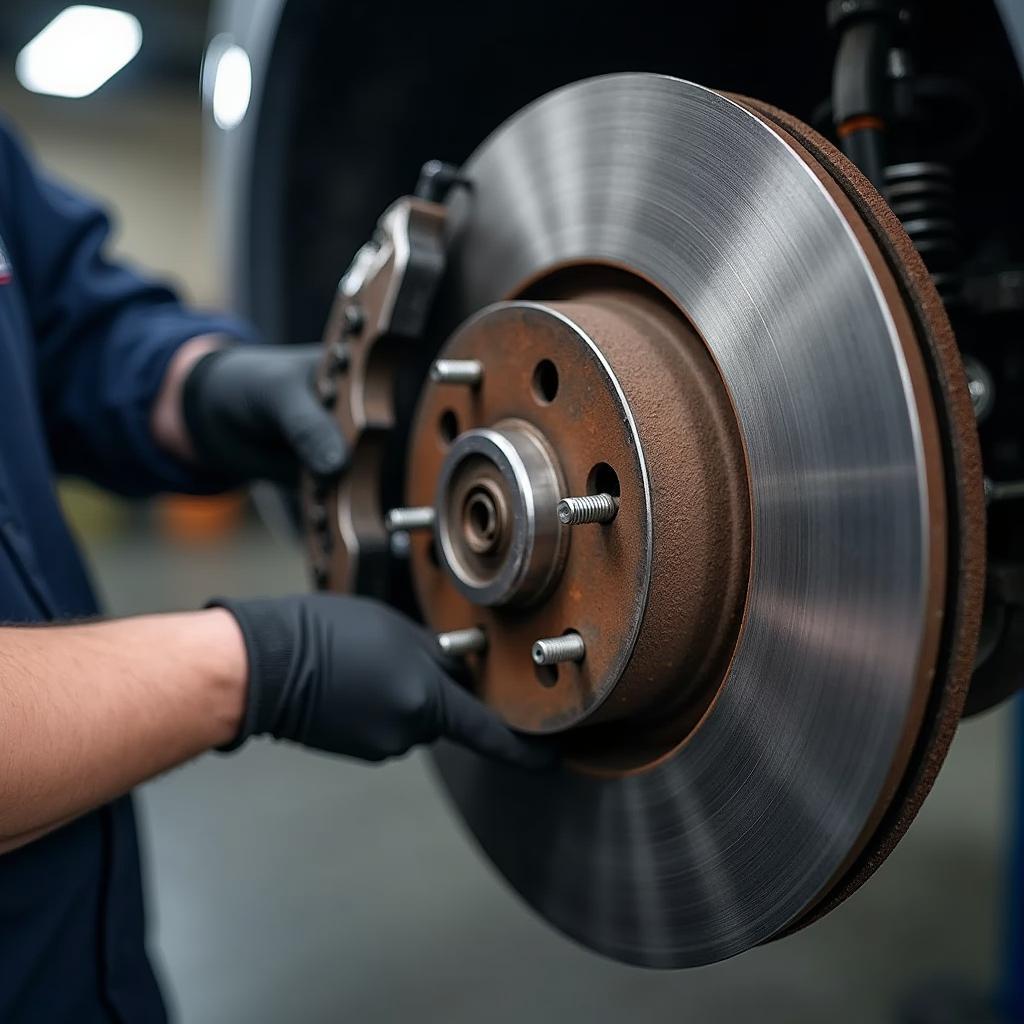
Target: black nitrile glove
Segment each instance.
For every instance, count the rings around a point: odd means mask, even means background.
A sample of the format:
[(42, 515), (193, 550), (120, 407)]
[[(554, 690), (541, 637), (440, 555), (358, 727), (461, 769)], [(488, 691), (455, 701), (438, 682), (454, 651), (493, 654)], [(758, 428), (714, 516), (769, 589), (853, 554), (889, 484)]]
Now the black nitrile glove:
[(319, 476), (334, 476), (344, 468), (347, 456), (345, 441), (331, 413), (318, 402), (313, 390), (314, 376), (321, 353), (320, 345), (288, 346), (225, 346), (200, 358), (185, 380), (182, 399), (185, 422), (196, 453), (205, 471), (233, 480), (265, 479), (291, 484), (297, 481), (300, 465)]
[(375, 762), (404, 754), (413, 747), (445, 737), (488, 756), (530, 768), (550, 767), (556, 760), (549, 746), (513, 732), (497, 715), (451, 679), (442, 666), (433, 636), (393, 609), (372, 599), (328, 594), (309, 594), (281, 598), (236, 601), (219, 599), (211, 603), (231, 611), (241, 627), (248, 656), (249, 684), (246, 711), (238, 735), (228, 749), (235, 749), (250, 735), (267, 734), (329, 752)]

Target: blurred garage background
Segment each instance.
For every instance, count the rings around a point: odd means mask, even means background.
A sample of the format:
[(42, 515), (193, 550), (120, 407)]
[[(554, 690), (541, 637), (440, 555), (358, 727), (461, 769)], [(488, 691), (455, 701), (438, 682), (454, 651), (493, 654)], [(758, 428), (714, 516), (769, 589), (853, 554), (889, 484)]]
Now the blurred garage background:
[[(868, 886), (814, 928), (724, 964), (686, 973), (656, 973), (605, 962), (553, 933), (520, 904), (473, 848), (449, 812), (422, 755), (376, 770), (258, 742), (233, 757), (210, 756), (145, 787), (140, 796), (151, 900), (151, 943), (170, 1003), (182, 1021), (450, 1021), (809, 1021), (988, 1020), (965, 1005), (994, 991), (1002, 971), (1012, 714), (1005, 708), (964, 725), (933, 795), (907, 838)], [(118, 215), (118, 252), (173, 280), (195, 303), (223, 303), (225, 288), (210, 198), (204, 187), (204, 132), (199, 85), (209, 12), (206, 0), (135, 0), (118, 5), (138, 17), (144, 38), (138, 57), (90, 96), (74, 99), (30, 92), (14, 73), (18, 52), (66, 5), (46, 0), (5, 0), (0, 7), (0, 108), (51, 171), (106, 200)], [(268, 532), (243, 496), (127, 505), (69, 480), (62, 491), (111, 614), (197, 606), (213, 593), (282, 593), (307, 586), (301, 554), (288, 540)], [(945, 1008), (951, 1016), (921, 1015), (925, 1003)]]

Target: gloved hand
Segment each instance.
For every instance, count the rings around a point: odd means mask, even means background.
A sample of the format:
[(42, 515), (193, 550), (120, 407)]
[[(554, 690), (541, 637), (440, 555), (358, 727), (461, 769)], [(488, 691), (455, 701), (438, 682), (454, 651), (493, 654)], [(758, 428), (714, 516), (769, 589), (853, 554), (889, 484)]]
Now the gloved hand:
[(231, 480), (267, 479), (282, 483), (296, 483), (300, 464), (319, 476), (334, 476), (344, 468), (347, 456), (345, 441), (331, 413), (320, 404), (313, 391), (314, 374), (321, 354), (320, 346), (237, 346), (222, 347), (201, 357), (186, 377), (181, 396), (185, 423), (198, 458), (204, 469)]
[(249, 663), (249, 687), (245, 714), (238, 735), (228, 749), (236, 749), (249, 735), (265, 733), (321, 750), (376, 762), (399, 755), (444, 736), (485, 755), (530, 768), (550, 767), (556, 760), (549, 746), (513, 732), (492, 711), (452, 680), (441, 665), (433, 636), (388, 606), (366, 598), (326, 594), (311, 594), (272, 599), (236, 600), (217, 599), (212, 604), (229, 610), (241, 626)]

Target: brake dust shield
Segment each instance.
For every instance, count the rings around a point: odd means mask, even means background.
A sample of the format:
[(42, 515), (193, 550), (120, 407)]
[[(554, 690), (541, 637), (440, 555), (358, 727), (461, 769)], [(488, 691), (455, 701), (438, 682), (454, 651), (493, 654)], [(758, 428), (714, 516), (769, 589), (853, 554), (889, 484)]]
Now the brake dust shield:
[[(949, 326), (938, 297), (902, 229), (856, 169), (810, 129), (772, 108), (665, 77), (621, 74), (568, 86), (536, 102), (497, 129), (462, 169), (471, 184), (448, 202), (445, 230), (448, 262), (436, 307), (448, 337), (439, 355), (474, 373), (424, 382), (409, 436), (405, 503), (432, 511), (434, 529), (411, 533), (407, 557), (421, 613), (435, 631), (479, 629), (488, 645), (466, 657), (476, 692), (510, 723), (561, 745), (566, 765), (555, 773), (531, 776), (445, 744), (435, 752), (440, 775), (462, 817), (501, 873), (553, 926), (606, 956), (647, 966), (678, 967), (717, 961), (799, 926), (851, 893), (891, 850), (929, 790), (959, 718), (978, 628), (984, 545), (982, 491), (973, 415)], [(353, 586), (352, 537), (384, 508), (342, 514), (324, 581), (335, 588)], [(573, 495), (615, 502), (611, 522), (566, 525), (554, 512), (559, 498)], [(570, 635), (575, 655), (549, 665), (531, 661), (532, 641)], [(349, 400), (338, 411), (351, 436)]]

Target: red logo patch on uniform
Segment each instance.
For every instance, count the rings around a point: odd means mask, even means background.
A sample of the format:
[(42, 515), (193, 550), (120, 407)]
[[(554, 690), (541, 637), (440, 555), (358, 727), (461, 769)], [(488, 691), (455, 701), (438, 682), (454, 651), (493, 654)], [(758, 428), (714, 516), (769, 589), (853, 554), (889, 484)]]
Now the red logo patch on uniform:
[(8, 284), (12, 280), (13, 268), (3, 239), (0, 235), (0, 286)]

